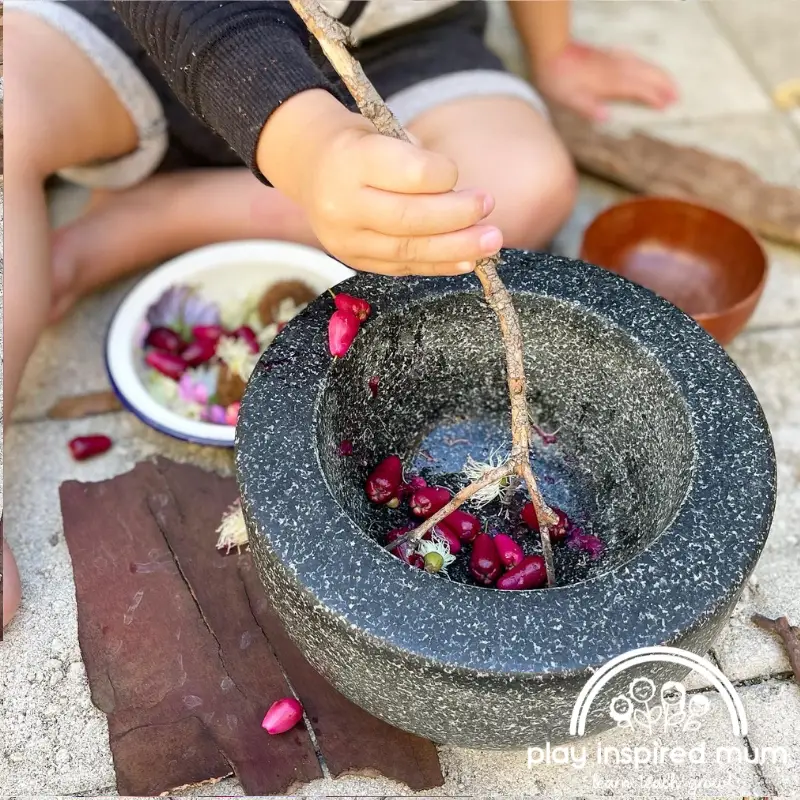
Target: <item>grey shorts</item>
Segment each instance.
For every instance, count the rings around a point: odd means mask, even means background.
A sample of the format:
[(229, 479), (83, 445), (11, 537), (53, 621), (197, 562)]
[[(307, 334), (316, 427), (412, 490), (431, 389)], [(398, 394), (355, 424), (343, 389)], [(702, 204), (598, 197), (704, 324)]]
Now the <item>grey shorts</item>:
[[(16, 9), (35, 15), (63, 33), (84, 52), (110, 84), (135, 123), (139, 139), (137, 150), (119, 159), (64, 169), (58, 174), (66, 180), (92, 188), (122, 189), (137, 184), (158, 171), (197, 166), (230, 166), (243, 163), (224, 142), (178, 102), (150, 60), (104, 0), (73, 2), (54, 0), (5, 0), (5, 10)], [(355, 51), (367, 74), (404, 126), (429, 109), (454, 100), (480, 96), (511, 96), (524, 100), (546, 117), (546, 105), (528, 82), (506, 71), (500, 60), (483, 42), (487, 11), (483, 2), (453, 3), (433, 16), (365, 40)], [(328, 64), (320, 64), (334, 76)]]

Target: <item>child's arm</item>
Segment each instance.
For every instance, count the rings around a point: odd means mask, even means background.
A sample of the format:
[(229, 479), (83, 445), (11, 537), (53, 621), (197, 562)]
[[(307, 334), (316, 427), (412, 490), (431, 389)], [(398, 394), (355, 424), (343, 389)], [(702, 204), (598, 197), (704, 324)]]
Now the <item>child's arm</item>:
[(456, 165), (444, 156), (379, 135), (370, 122), (341, 103), (345, 94), (329, 83), (308, 54), (308, 32), (288, 2), (129, 2), (114, 2), (114, 8), (163, 73), (179, 100), (227, 140), (251, 168), (303, 207), (322, 246), (354, 268), (389, 274), (454, 274), (471, 271), (476, 260), (498, 251), (503, 237), (497, 228), (480, 222), (493, 210), (493, 198), (478, 190), (454, 191), (458, 176)]
[(511, 0), (508, 4), (515, 25), (525, 48), (532, 80), (548, 99), (569, 107), (592, 119), (603, 120), (608, 116), (607, 101), (628, 100), (662, 108), (677, 100), (677, 89), (673, 81), (663, 70), (625, 51), (599, 49), (572, 41), (570, 33), (570, 6), (568, 0)]
[(332, 85), (314, 63), (308, 52), (308, 33), (288, 2), (150, 2), (146, 0), (112, 0), (114, 10), (155, 62), (180, 101), (226, 140), (251, 168), (257, 171), (255, 156), (257, 140), (264, 124), (281, 104), (301, 91), (318, 88), (334, 93), (339, 100), (349, 102), (344, 88)]

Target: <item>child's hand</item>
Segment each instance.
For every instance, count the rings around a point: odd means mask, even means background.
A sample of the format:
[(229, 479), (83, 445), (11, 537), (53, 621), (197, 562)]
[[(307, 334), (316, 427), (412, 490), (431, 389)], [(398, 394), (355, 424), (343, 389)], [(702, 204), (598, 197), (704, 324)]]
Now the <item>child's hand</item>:
[(624, 100), (642, 103), (660, 109), (672, 104), (678, 97), (677, 87), (670, 76), (660, 68), (627, 51), (615, 50), (604, 50), (572, 42), (554, 57), (536, 67), (535, 74), (536, 84), (546, 97), (576, 111), (589, 119), (603, 122), (609, 115), (607, 101)]
[(283, 106), (275, 112), (262, 133), (257, 156), (258, 164), (274, 185), (304, 207), (318, 240), (331, 254), (356, 269), (391, 275), (446, 275), (472, 271), (475, 260), (496, 253), (502, 245), (502, 234), (495, 226), (478, 224), (493, 210), (494, 200), (484, 192), (471, 190), (453, 191), (458, 177), (456, 165), (446, 157), (378, 134), (367, 120), (346, 110), (328, 92), (313, 90), (296, 96), (283, 105), (294, 106), (291, 114), (283, 114)]

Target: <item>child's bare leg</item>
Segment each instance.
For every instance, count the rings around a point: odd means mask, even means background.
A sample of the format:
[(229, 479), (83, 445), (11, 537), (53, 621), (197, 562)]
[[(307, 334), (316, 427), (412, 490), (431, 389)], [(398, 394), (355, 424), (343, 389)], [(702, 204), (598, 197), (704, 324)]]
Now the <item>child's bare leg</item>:
[[(88, 59), (65, 37), (35, 17), (12, 9), (4, 17), (4, 68), (5, 72), (4, 137), (5, 248), (4, 253), (4, 419), (9, 419), (25, 363), (49, 317), (52, 285), (50, 241), (43, 185), (47, 176), (66, 166), (123, 155), (136, 146), (136, 133), (132, 122), (111, 89)], [(8, 623), (20, 600), (16, 570), (9, 550), (4, 546), (4, 623)]]
[(431, 109), (414, 120), (408, 127), (426, 148), (446, 154), (458, 164), (460, 188), (480, 188), (493, 194), (497, 205), (487, 221), (500, 227), (504, 235), (504, 246), (533, 249), (547, 244), (569, 215), (574, 205), (577, 181), (569, 155), (548, 121), (529, 104), (517, 97), (489, 96), (456, 100)]
[(136, 148), (136, 132), (129, 115), (95, 67), (70, 40), (34, 16), (11, 9), (4, 19), (5, 119), (4, 187), (5, 195), (5, 349), (4, 398), (5, 416), (8, 420), (24, 365), (49, 317), (52, 282), (50, 238), (43, 184), (48, 176), (62, 168), (99, 159), (109, 159), (123, 155)]
[(236, 239), (272, 238), (317, 244), (301, 208), (275, 190), (261, 184), (246, 167), (228, 169), (207, 169), (153, 176), (140, 185), (121, 192), (108, 193), (82, 218), (56, 232), (54, 236), (54, 260), (57, 301), (52, 314), (58, 318), (79, 297), (110, 280), (186, 250), (208, 244)]

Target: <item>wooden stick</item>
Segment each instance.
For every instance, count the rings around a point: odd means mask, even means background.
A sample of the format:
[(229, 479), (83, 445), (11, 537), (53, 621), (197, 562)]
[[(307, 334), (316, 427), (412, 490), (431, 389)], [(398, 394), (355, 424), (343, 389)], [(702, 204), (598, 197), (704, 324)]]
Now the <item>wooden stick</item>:
[(512, 474), (515, 468), (509, 461), (499, 467), (486, 473), (480, 478), (463, 489), (443, 507), (423, 522), (415, 529), (389, 543), (385, 549), (391, 550), (412, 539), (419, 540), (430, 530), (452, 512), (456, 510), (480, 490)]
[[(558, 518), (544, 501), (530, 466), (530, 426), (527, 403), (527, 387), (523, 356), (523, 341), (519, 320), (510, 294), (498, 274), (499, 255), (477, 261), (475, 271), (482, 285), (487, 303), (498, 318), (506, 356), (508, 389), (510, 398), (512, 449), (507, 463), (488, 474), (498, 480), (515, 473), (526, 482), (542, 530), (542, 544), (547, 564), (548, 586), (556, 585), (547, 526), (556, 524)], [(346, 49), (350, 39), (348, 29), (328, 15), (317, 0), (290, 0), (293, 7), (320, 45), (323, 52), (350, 92), (363, 116), (371, 121), (380, 134), (410, 143), (408, 135), (368, 79), (359, 63)], [(390, 546), (395, 547), (404, 541), (420, 539), (430, 528), (462, 504), (478, 491), (493, 482), (485, 477), (460, 492), (442, 509), (409, 534), (394, 541)]]
[(793, 672), (797, 681), (800, 682), (800, 628), (790, 625), (788, 618), (784, 616), (777, 619), (771, 619), (760, 614), (754, 614), (751, 619), (754, 624), (763, 629), (779, 636), (782, 640)]

